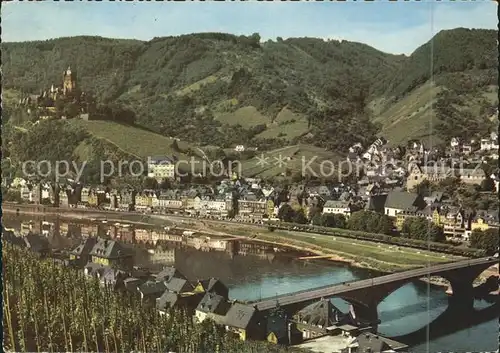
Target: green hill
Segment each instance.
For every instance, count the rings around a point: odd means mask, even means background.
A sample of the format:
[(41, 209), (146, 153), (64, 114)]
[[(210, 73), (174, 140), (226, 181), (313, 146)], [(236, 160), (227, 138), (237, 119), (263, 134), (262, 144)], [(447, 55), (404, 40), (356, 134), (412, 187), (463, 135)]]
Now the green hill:
[[(192, 158), (198, 163), (194, 165), (193, 172), (202, 172), (202, 166), (199, 162), (204, 158), (202, 152), (188, 143), (163, 136), (139, 127), (129, 126), (110, 121), (86, 121), (75, 119), (73, 120), (42, 120), (33, 124), (28, 123), (21, 127), (4, 129), (3, 141), (4, 157), (9, 157), (12, 161), (2, 166), (10, 168), (18, 161), (49, 161), (53, 169), (57, 161), (65, 161), (79, 165), (86, 164), (83, 176), (85, 181), (98, 182), (100, 178), (101, 162), (108, 161), (114, 165), (117, 174), (120, 163), (124, 163), (124, 168), (129, 168), (125, 162), (140, 161), (144, 166), (149, 156), (167, 156), (174, 159), (188, 161)], [(191, 166), (179, 165), (180, 170), (184, 172), (191, 172)], [(13, 172), (20, 173), (20, 168), (16, 168)], [(128, 169), (124, 169), (123, 175), (127, 174)]]
[(369, 105), (373, 112), (373, 121), (381, 124), (382, 128), (380, 134), (395, 143), (402, 143), (414, 138), (429, 139), (433, 144), (448, 140), (452, 137), (470, 138), (475, 134), (483, 134), (492, 128), (491, 118), (498, 103), (498, 67), (497, 32), (493, 30), (473, 30), (461, 28), (440, 32), (429, 42), (418, 48), (405, 62), (394, 76), (383, 94), (374, 98)]
[[(83, 128), (94, 136), (113, 144), (127, 153), (142, 158), (146, 158), (149, 156), (170, 156), (175, 155), (180, 158), (187, 158), (186, 154), (181, 152), (186, 150), (191, 147), (189, 144), (148, 131), (140, 128), (116, 123), (111, 121), (93, 121), (73, 120), (72, 123)], [(179, 149), (172, 148), (175, 140)]]
[[(38, 42), (2, 43), (2, 60), (4, 72), (8, 72), (3, 82), (4, 87), (28, 93), (38, 92), (60, 82), (64, 71), (69, 65), (78, 76), (78, 84), (83, 90), (95, 95), (99, 103), (114, 103), (127, 106), (137, 114), (136, 123), (165, 136), (173, 136), (196, 143), (230, 147), (240, 143), (259, 145), (263, 140), (275, 139), (275, 145), (288, 144), (294, 138), (308, 131), (314, 134), (327, 128), (331, 120), (327, 115), (309, 124), (304, 124), (313, 114), (332, 107), (343, 112), (342, 119), (346, 121), (363, 105), (372, 85), (385, 82), (401, 61), (401, 57), (383, 53), (363, 44), (307, 38), (296, 38), (261, 43), (258, 34), (248, 37), (217, 33), (204, 33), (174, 37), (156, 38), (147, 42), (89, 37), (63, 38)], [(281, 136), (273, 123), (284, 107), (300, 117), (290, 131)], [(363, 130), (372, 131), (369, 120), (362, 120), (346, 133)], [(324, 141), (317, 140), (317, 144), (322, 145)], [(343, 138), (351, 137), (344, 132)], [(366, 135), (367, 141), (374, 137)]]
[[(455, 29), (438, 33), (431, 42), (424, 44), (409, 57), (386, 54), (360, 43), (309, 38), (292, 38), (261, 43), (259, 35), (241, 36), (219, 33), (204, 33), (154, 39), (148, 42), (84, 36), (43, 41), (1, 44), (3, 69), (4, 124), (13, 116), (18, 98), (60, 84), (63, 72), (69, 65), (77, 75), (79, 88), (95, 96), (99, 105), (116, 105), (131, 109), (135, 114), (135, 126), (121, 125), (107, 121), (71, 121), (67, 130), (62, 124), (54, 123), (61, 135), (49, 137), (47, 127), (28, 125), (32, 118), (23, 113), (4, 126), (3, 153), (21, 158), (32, 156), (40, 151), (52, 157), (60, 155), (54, 148), (90, 159), (120, 152), (130, 157), (172, 153), (173, 137), (190, 144), (178, 144), (180, 156), (197, 155), (199, 147), (209, 145), (229, 150), (239, 145), (258, 147), (260, 152), (290, 146), (316, 146), (315, 154), (327, 150), (334, 156), (345, 154), (348, 147), (357, 142), (370, 143), (376, 135), (382, 135), (394, 143), (404, 143), (410, 139), (432, 137), (433, 144), (453, 137), (469, 137), (472, 133), (484, 133), (495, 123), (492, 118), (498, 103), (498, 91), (496, 30)], [(13, 145), (34, 142), (37, 148), (23, 150)], [(30, 135), (16, 141), (23, 129), (10, 129), (10, 125), (23, 128)], [(43, 148), (43, 140), (37, 136), (45, 136), (51, 147)], [(60, 147), (70, 141), (72, 148)], [(270, 170), (267, 174), (278, 175), (278, 171)]]

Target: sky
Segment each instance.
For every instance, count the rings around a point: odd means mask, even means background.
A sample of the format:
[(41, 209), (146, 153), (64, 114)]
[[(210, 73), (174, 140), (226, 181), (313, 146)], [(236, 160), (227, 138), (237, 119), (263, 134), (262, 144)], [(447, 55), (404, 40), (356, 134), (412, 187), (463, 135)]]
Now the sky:
[(370, 2), (139, 2), (56, 2), (51, 1), (2, 3), (2, 42), (42, 40), (60, 37), (83, 35), (94, 35), (113, 38), (130, 38), (144, 40), (160, 37), (200, 32), (222, 32), (249, 35), (257, 31), (263, 40), (294, 37), (315, 37), (327, 39), (340, 39), (364, 43), (388, 53), (409, 55), (441, 30), (460, 27), (497, 29), (497, 3), (490, 0), (478, 1), (407, 1), (390, 2), (381, 0)]

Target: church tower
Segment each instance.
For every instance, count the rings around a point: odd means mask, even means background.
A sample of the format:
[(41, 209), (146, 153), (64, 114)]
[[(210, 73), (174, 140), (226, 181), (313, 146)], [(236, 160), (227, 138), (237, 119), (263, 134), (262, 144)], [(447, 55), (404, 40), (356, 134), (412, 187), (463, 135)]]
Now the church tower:
[(63, 74), (63, 94), (65, 95), (68, 93), (73, 91), (76, 87), (76, 74), (71, 71), (70, 67), (68, 67), (68, 68)]

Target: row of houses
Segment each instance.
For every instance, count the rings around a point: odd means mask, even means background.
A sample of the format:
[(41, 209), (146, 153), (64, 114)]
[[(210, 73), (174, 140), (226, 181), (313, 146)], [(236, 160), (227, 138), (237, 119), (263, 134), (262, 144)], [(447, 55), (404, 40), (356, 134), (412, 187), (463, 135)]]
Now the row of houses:
[(264, 340), (268, 337), (276, 337), (276, 333), (268, 331), (266, 319), (254, 306), (229, 299), (229, 290), (221, 281), (215, 278), (200, 280), (195, 283), (190, 282), (179, 270), (171, 266), (165, 267), (159, 273), (153, 274), (148, 271), (135, 268), (126, 270), (124, 266), (128, 256), (119, 243), (114, 241), (90, 237), (83, 240), (81, 244), (71, 252), (71, 261), (82, 267), (87, 276), (98, 278), (101, 284), (111, 286), (116, 290), (125, 291), (140, 298), (142, 305), (153, 306), (163, 315), (169, 315), (170, 310), (180, 309), (186, 311), (196, 322), (200, 323), (207, 319), (211, 319), (221, 325), (241, 339)]
[[(212, 320), (242, 340), (265, 340), (277, 344), (296, 344), (308, 339), (328, 335), (343, 334), (351, 338), (346, 348), (348, 352), (357, 352), (356, 347), (372, 347), (379, 344), (387, 350), (394, 349), (398, 350), (407, 347), (397, 342), (372, 334), (368, 325), (357, 320), (351, 310), (345, 315), (328, 300), (323, 299), (300, 310), (289, 318), (284, 311), (277, 310), (271, 313), (261, 313), (252, 305), (229, 299), (229, 290), (220, 280), (213, 278), (192, 283), (178, 270), (173, 266), (166, 267), (156, 275), (134, 269), (130, 272), (114, 269), (116, 263), (111, 250), (106, 250), (96, 244), (102, 243), (108, 246), (117, 246), (110, 243), (103, 243), (103, 240), (90, 240), (90, 246), (88, 238), (72, 252), (73, 256), (81, 257), (86, 253), (84, 261), (89, 260), (84, 269), (86, 275), (96, 277), (104, 285), (111, 285), (116, 290), (127, 291), (140, 297), (142, 305), (154, 306), (161, 315), (169, 315), (170, 310), (175, 309), (185, 310), (199, 324), (208, 319)], [(109, 262), (103, 262), (103, 257), (109, 257)]]
[[(425, 180), (432, 182), (439, 182), (449, 178), (459, 178), (462, 183), (469, 184), (474, 184), (479, 185), (488, 177), (482, 168), (477, 167), (473, 169), (457, 167), (451, 167), (444, 165), (420, 166), (413, 164), (410, 169), (406, 181), (407, 190), (411, 190)], [(496, 175), (491, 175), (490, 178), (494, 180), (498, 192), (499, 179)]]
[[(411, 217), (420, 217), (425, 218), (437, 225), (443, 227), (445, 235), (452, 238), (460, 238), (467, 241), (472, 231), (499, 227), (499, 217), (497, 212), (493, 212), (469, 210), (463, 208), (450, 205), (442, 192), (435, 192), (427, 197), (423, 197), (416, 193), (399, 190), (393, 190), (386, 193), (375, 194), (370, 196), (368, 201), (365, 205), (365, 209), (385, 214), (393, 219), (395, 227), (398, 231), (401, 231), (405, 219)], [(323, 214), (340, 214), (348, 218), (354, 212), (360, 209), (352, 200), (343, 200), (329, 200), (324, 203), (322, 211)]]
[[(256, 307), (228, 299), (229, 290), (222, 282), (214, 278), (199, 281), (193, 284), (174, 267), (167, 267), (157, 274), (153, 274), (144, 269), (130, 267), (132, 254), (117, 241), (94, 237), (89, 237), (82, 240), (81, 244), (71, 251), (69, 261), (62, 262), (67, 265), (82, 269), (87, 276), (97, 278), (102, 285), (110, 286), (116, 290), (125, 291), (140, 298), (142, 305), (154, 305), (162, 315), (169, 315), (170, 309), (182, 309), (193, 315), (196, 321), (201, 322), (208, 318), (214, 319), (243, 340), (250, 339), (257, 339), (261, 340), (266, 338), (266, 327), (264, 317), (259, 315)], [(34, 235), (20, 237), (9, 231), (4, 232), (4, 240), (14, 245), (28, 247), (34, 251), (47, 256), (50, 251), (45, 237)]]
[(450, 147), (452, 151), (461, 152), (465, 154), (471, 154), (474, 150), (473, 146), (479, 144), (479, 151), (490, 151), (494, 150), (498, 151), (499, 147), (498, 140), (498, 136), (497, 132), (490, 132), (489, 136), (481, 138), (479, 141), (473, 140), (469, 142), (463, 141), (460, 139), (455, 137), (451, 139), (450, 143)]
[(384, 212), (386, 215), (394, 218), (396, 228), (400, 231), (406, 218), (413, 217), (421, 217), (430, 221), (439, 226), (443, 227), (444, 233), (447, 237), (454, 238), (458, 237), (467, 241), (472, 231), (499, 227), (499, 220), (498, 213), (492, 212), (469, 210), (459, 207), (455, 207), (447, 204), (442, 192), (436, 192), (427, 197), (423, 197), (416, 193), (401, 191), (394, 191), (387, 194), (384, 205)]
[(41, 184), (35, 186), (25, 185), (20, 188), (21, 199), (25, 202), (30, 203), (57, 205), (59, 207), (69, 207), (96, 208), (125, 211), (184, 211), (188, 213), (205, 215), (210, 214), (215, 216), (226, 217), (230, 211), (238, 210), (238, 214), (243, 218), (261, 219), (265, 215), (276, 214), (277, 210), (271, 197), (267, 197), (250, 192), (244, 193), (239, 199), (235, 200), (232, 192), (214, 194), (210, 193), (205, 194), (197, 190), (190, 189), (177, 191), (173, 190), (162, 191), (152, 190), (144, 190), (140, 192), (129, 190), (109, 190), (83, 187), (79, 191), (71, 187), (63, 188), (57, 194), (49, 184)]

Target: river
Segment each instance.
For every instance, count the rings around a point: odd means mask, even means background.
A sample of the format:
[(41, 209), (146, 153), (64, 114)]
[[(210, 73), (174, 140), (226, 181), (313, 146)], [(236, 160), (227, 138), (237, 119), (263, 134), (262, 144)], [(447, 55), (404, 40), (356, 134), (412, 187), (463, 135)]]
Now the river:
[[(301, 255), (295, 251), (287, 251), (270, 246), (234, 241), (230, 251), (201, 251), (192, 246), (186, 246), (171, 241), (165, 242), (164, 251), (153, 255), (147, 252), (143, 244), (137, 252), (135, 260), (138, 265), (158, 268), (163, 265), (173, 265), (193, 281), (214, 276), (222, 280), (230, 289), (230, 298), (245, 300), (255, 300), (345, 281), (370, 278), (376, 274), (367, 270), (350, 267), (325, 261), (306, 261), (296, 259)], [(417, 282), (405, 285), (385, 299), (378, 307), (381, 323), (379, 327), (380, 334), (391, 337), (395, 337), (411, 333), (424, 327), (446, 311), (448, 298), (442, 288), (428, 285), (422, 282)], [(8, 216), (3, 218), (3, 224), (7, 227), (26, 231), (29, 227), (35, 232), (45, 232), (54, 248), (70, 248), (79, 242), (81, 235), (93, 230), (102, 233), (120, 234), (123, 239), (129, 235), (135, 243), (135, 236), (142, 230), (132, 227), (117, 227), (89, 222), (83, 226), (78, 220), (73, 223), (46, 218), (53, 225), (44, 225), (40, 218), (17, 216)], [(467, 352), (494, 351), (498, 349), (498, 312), (496, 317), (487, 319), (483, 322), (455, 332), (427, 340), (409, 342), (411, 352), (438, 352), (442, 351)], [(487, 308), (491, 304), (483, 300), (475, 300), (475, 309)], [(339, 299), (333, 299), (334, 304), (343, 311), (347, 311), (347, 304)], [(466, 316), (455, 320), (467, 320)]]

